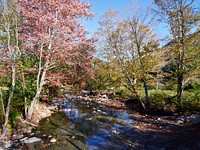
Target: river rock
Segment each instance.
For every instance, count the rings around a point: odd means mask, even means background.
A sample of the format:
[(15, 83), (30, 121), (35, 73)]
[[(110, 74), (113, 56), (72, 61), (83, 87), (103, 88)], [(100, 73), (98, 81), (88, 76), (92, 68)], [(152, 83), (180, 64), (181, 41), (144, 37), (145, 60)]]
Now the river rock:
[(70, 137), (73, 139), (75, 139), (75, 136)]
[(33, 138), (29, 138), (26, 140), (24, 140), (24, 143), (31, 143), (40, 142), (41, 140), (42, 139), (35, 137), (31, 137)]
[(48, 137), (50, 138), (54, 136), (50, 135)]
[(55, 138), (53, 138), (49, 141), (53, 143), (57, 141)]
[(183, 118), (185, 117), (181, 116), (177, 118), (176, 121), (178, 124), (183, 124), (185, 119)]
[(35, 134), (36, 133), (31, 133), (30, 136), (34, 136)]
[(108, 100), (108, 96), (105, 94), (103, 95), (102, 96), (103, 101), (104, 100)]

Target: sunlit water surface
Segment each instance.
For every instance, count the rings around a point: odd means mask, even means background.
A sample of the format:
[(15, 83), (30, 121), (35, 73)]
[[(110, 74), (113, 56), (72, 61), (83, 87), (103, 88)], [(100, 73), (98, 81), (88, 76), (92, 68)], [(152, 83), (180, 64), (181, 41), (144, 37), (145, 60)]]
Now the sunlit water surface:
[[(42, 138), (43, 142), (34, 146), (34, 149), (71, 150), (82, 149), (95, 150), (99, 150), (110, 149), (115, 150), (132, 149), (134, 146), (134, 141), (132, 141), (126, 135), (132, 127), (136, 122), (129, 117), (128, 113), (109, 109), (100, 105), (95, 104), (91, 102), (82, 100), (77, 98), (70, 99), (66, 99), (60, 107), (61, 110), (65, 110), (54, 114), (50, 118), (46, 118), (40, 121), (36, 134), (38, 137)], [(50, 141), (53, 137), (57, 140), (55, 143), (51, 143)]]

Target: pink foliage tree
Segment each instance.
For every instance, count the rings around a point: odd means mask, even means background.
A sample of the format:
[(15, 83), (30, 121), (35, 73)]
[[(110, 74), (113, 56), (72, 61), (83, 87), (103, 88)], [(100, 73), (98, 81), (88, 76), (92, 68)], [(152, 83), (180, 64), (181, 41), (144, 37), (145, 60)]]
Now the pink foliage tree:
[[(89, 9), (91, 8), (91, 4), (83, 2), (80, 0), (19, 0), (20, 9), (23, 20), (23, 27), (21, 31), (21, 34), (24, 40), (25, 45), (28, 46), (28, 51), (35, 55), (38, 61), (37, 72), (37, 82), (36, 93), (29, 107), (26, 115), (27, 119), (31, 119), (33, 111), (34, 111), (38, 103), (38, 99), (42, 89), (45, 84), (49, 81), (59, 82), (55, 80), (55, 76), (58, 79), (66, 76), (62, 74), (52, 73), (51, 70), (66, 63), (67, 64), (74, 63), (75, 58), (73, 57), (80, 55), (80, 46), (91, 47), (83, 51), (92, 51), (92, 40), (88, 40), (86, 37), (87, 33), (83, 26), (79, 23), (78, 19), (85, 17), (89, 19), (93, 16)], [(82, 69), (84, 69), (86, 73), (90, 74), (88, 70), (88, 66), (87, 65), (82, 65)]]

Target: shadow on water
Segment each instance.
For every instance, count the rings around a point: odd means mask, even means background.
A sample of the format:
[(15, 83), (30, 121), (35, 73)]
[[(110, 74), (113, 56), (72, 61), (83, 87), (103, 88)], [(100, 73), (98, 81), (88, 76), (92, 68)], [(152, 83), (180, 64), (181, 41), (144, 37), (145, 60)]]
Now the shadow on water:
[[(181, 134), (176, 133), (164, 132), (159, 132), (155, 130), (142, 131), (133, 127), (140, 122), (144, 122), (146, 124), (150, 123), (143, 120), (137, 120), (130, 117), (128, 113), (124, 112), (120, 112), (116, 110), (111, 110), (106, 108), (88, 101), (85, 101), (75, 98), (66, 100), (60, 107), (63, 111), (58, 112), (52, 115), (51, 117), (41, 120), (37, 129), (36, 134), (38, 137), (42, 138), (43, 142), (35, 145), (33, 149), (60, 150), (74, 150), (78, 149), (99, 150), (114, 150), (149, 149), (161, 149), (165, 150), (173, 148), (182, 149), (187, 146), (187, 144), (183, 144), (181, 140)], [(55, 143), (51, 143), (50, 141), (53, 137), (57, 140)], [(170, 124), (164, 124), (157, 122), (161, 126), (170, 126)], [(175, 137), (174, 138), (174, 134), (179, 134)], [(177, 136), (180, 138), (180, 140), (177, 140)], [(173, 128), (177, 128), (174, 125)]]

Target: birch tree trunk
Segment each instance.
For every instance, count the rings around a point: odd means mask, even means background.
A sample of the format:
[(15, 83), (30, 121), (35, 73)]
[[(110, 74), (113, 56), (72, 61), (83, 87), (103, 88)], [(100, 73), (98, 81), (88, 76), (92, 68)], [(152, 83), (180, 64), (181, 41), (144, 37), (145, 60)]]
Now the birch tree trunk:
[(9, 92), (9, 96), (6, 109), (3, 128), (2, 134), (0, 139), (3, 140), (4, 140), (5, 136), (7, 132), (7, 128), (9, 117), (10, 112), (11, 100), (12, 100), (15, 87), (16, 75), (16, 67), (15, 63), (12, 63), (12, 83), (11, 88)]
[[(10, 55), (9, 62), (10, 60), (11, 68), (11, 86), (9, 92), (9, 96), (7, 101), (5, 113), (2, 134), (0, 138), (3, 142), (7, 132), (7, 127), (9, 119), (11, 103), (13, 96), (15, 88), (16, 78), (16, 72), (17, 60), (20, 55), (20, 52), (18, 40), (19, 39), (18, 34), (18, 18), (16, 13), (14, 10), (16, 9), (15, 5), (12, 5), (12, 7), (5, 10), (4, 11), (2, 14), (3, 18), (3, 22), (4, 28), (6, 32), (7, 43), (6, 47), (8, 48), (8, 52)], [(14, 38), (13, 36), (12, 33), (13, 27), (15, 32)], [(9, 2), (11, 3), (7, 3), (7, 4), (11, 4), (14, 2)], [(11, 30), (11, 25), (14, 25), (14, 28), (13, 26)], [(12, 41), (13, 39), (17, 41), (13, 42)]]
[(39, 97), (41, 93), (42, 89), (45, 84), (45, 80), (46, 72), (48, 70), (45, 69), (42, 73), (41, 80), (40, 81), (39, 88), (36, 89), (36, 93), (32, 101), (31, 102), (30, 106), (28, 108), (27, 117), (25, 117), (29, 120), (31, 120), (34, 110), (37, 109), (38, 104), (39, 100)]
[(4, 106), (3, 95), (1, 89), (0, 90), (0, 98), (2, 107), (1, 105), (3, 113), (3, 116), (5, 116), (5, 110)]
[[(46, 73), (49, 68), (49, 56), (47, 59), (44, 65), (45, 66), (42, 66), (43, 50), (44, 52), (43, 47), (43, 43), (41, 43), (40, 53), (39, 64), (38, 69), (37, 82), (36, 93), (32, 101), (31, 102), (30, 107), (29, 105), (28, 110), (26, 118), (29, 120), (31, 120), (34, 110), (37, 109), (38, 104), (39, 100), (39, 97), (41, 93), (43, 86), (45, 85)], [(51, 41), (48, 47), (49, 52), (51, 49)]]

